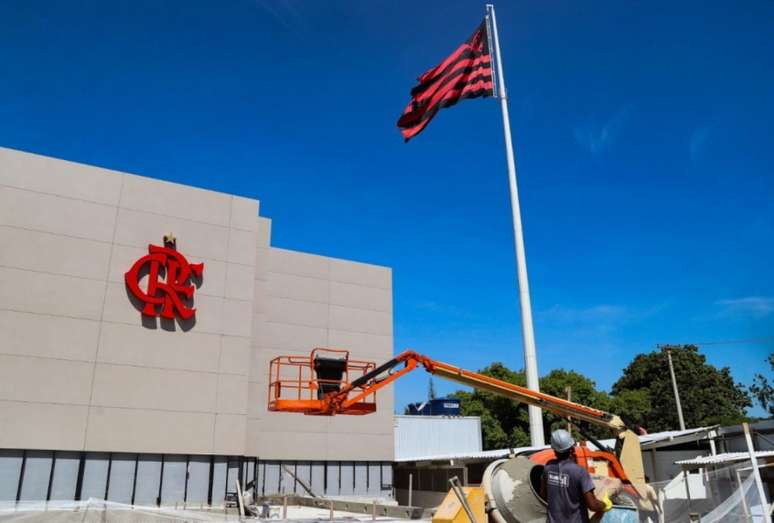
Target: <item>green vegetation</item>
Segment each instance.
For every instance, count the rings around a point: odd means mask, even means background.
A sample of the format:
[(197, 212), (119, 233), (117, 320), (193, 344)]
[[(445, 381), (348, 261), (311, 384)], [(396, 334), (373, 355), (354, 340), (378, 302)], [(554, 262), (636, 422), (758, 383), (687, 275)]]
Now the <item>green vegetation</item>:
[[(763, 374), (757, 373), (751, 386), (750, 391), (752, 395), (758, 402), (770, 415), (774, 416), (774, 387)], [(773, 374), (774, 372), (774, 352), (768, 356), (767, 361)]]
[[(556, 369), (540, 379), (541, 391), (560, 397), (566, 397), (569, 391), (573, 401), (617, 414), (654, 432), (679, 428), (666, 354), (660, 350), (645, 354), (640, 354), (625, 368), (621, 377), (613, 386), (611, 394), (597, 389), (594, 381), (572, 370)], [(746, 419), (745, 411), (752, 404), (745, 387), (734, 382), (727, 367), (719, 369), (709, 364), (695, 345), (672, 346), (672, 355), (685, 421), (688, 427), (738, 423)], [(481, 416), (484, 449), (490, 449), (525, 446), (529, 445), (529, 428), (526, 405), (485, 392), (458, 391), (453, 395), (460, 399), (463, 416)], [(526, 378), (523, 371), (514, 371), (496, 361), (478, 372), (526, 387)], [(774, 389), (763, 376), (759, 376), (750, 391), (771, 413), (774, 406)], [(547, 412), (544, 418), (546, 434), (558, 427), (566, 427), (567, 421)], [(585, 426), (586, 431), (596, 437), (610, 437), (602, 427)], [(768, 359), (774, 370), (774, 353)]]
[[(696, 427), (717, 424), (735, 424), (746, 420), (745, 411), (752, 403), (743, 385), (734, 383), (728, 367), (719, 369), (707, 363), (705, 357), (694, 344), (671, 347), (672, 357), (686, 427)], [(651, 432), (678, 429), (679, 425), (666, 352), (655, 351), (647, 354), (640, 354), (623, 370), (623, 375), (612, 387), (613, 398), (625, 392), (638, 392), (646, 394), (650, 400), (650, 409), (639, 412), (640, 423)], [(622, 413), (629, 416), (630, 403), (621, 403)]]

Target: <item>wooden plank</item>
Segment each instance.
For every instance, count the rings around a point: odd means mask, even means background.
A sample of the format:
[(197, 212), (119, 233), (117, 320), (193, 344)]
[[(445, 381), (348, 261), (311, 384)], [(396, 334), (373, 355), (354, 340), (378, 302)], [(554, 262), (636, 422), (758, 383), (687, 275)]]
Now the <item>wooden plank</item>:
[[(332, 505), (334, 510), (372, 515), (375, 509), (377, 516), (384, 517), (407, 519), (422, 519), (425, 509), (421, 507), (415, 507), (392, 505), (382, 505), (371, 502), (360, 502), (344, 500), (335, 500), (316, 497), (314, 498), (305, 496), (293, 495), (285, 496), (288, 504), (302, 506), (329, 509)], [(283, 496), (263, 496), (256, 499), (256, 505), (260, 505), (265, 502), (271, 505), (283, 505)]]

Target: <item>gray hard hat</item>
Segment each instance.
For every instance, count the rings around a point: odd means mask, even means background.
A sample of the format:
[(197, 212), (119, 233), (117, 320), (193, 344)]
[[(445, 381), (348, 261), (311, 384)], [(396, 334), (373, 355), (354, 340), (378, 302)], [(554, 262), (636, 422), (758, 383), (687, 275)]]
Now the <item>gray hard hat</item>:
[(551, 446), (554, 451), (560, 453), (570, 450), (576, 443), (574, 439), (570, 433), (563, 429), (558, 429), (553, 432), (551, 436)]

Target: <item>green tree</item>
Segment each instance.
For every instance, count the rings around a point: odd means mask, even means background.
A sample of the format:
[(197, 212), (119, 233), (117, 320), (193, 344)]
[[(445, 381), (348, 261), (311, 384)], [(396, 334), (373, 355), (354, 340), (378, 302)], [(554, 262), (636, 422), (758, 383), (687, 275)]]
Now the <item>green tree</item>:
[(651, 415), (652, 407), (652, 403), (648, 389), (637, 389), (635, 390), (623, 390), (611, 397), (611, 402), (609, 412), (622, 416), (629, 422), (645, 427)]
[[(482, 434), (482, 442), (485, 450), (515, 447), (528, 446), (530, 442), (528, 432), (529, 420), (526, 406), (515, 401), (483, 391), (474, 390), (474, 392), (458, 391), (452, 395), (461, 400), (461, 414), (467, 416), (481, 416)], [(495, 362), (478, 372), (504, 381), (526, 387), (526, 379), (524, 371), (513, 372), (500, 362)]]
[[(611, 400), (607, 393), (597, 390), (595, 382), (582, 374), (572, 370), (556, 369), (540, 379), (540, 391), (557, 397), (566, 398), (569, 392), (573, 402), (606, 411), (610, 409)], [(548, 412), (544, 411), (544, 430), (546, 434), (559, 428), (566, 428), (567, 424), (566, 419)], [(600, 438), (610, 437), (610, 432), (604, 427), (583, 424), (585, 431), (594, 436)]]
[[(464, 416), (481, 416), (483, 445), (485, 450), (526, 446), (530, 445), (528, 412), (525, 404), (487, 392), (479, 391), (468, 392), (458, 391), (453, 395), (461, 400), (461, 411)], [(571, 387), (572, 401), (604, 410), (608, 410), (611, 400), (606, 393), (598, 391), (593, 381), (579, 373), (562, 369), (557, 369), (540, 379), (541, 391), (562, 398), (566, 397), (567, 387)], [(519, 386), (526, 386), (526, 379), (524, 371), (512, 371), (501, 363), (496, 362), (478, 372)], [(567, 420), (544, 411), (544, 430), (548, 433), (554, 429), (567, 427)], [(585, 427), (593, 435), (599, 437), (610, 437), (611, 435), (604, 427)]]
[[(764, 375), (760, 373), (756, 373), (753, 383), (750, 387), (750, 391), (753, 396), (765, 410), (767, 410), (770, 415), (774, 416), (774, 387)], [(774, 352), (768, 356), (767, 362), (774, 373)]]
[[(671, 347), (673, 363), (686, 425), (690, 428), (715, 424), (734, 424), (746, 420), (745, 409), (752, 405), (744, 387), (734, 382), (728, 367), (718, 368), (709, 364), (694, 344)], [(660, 350), (645, 354), (640, 354), (623, 370), (623, 376), (612, 386), (613, 402), (611, 406), (614, 412), (637, 421), (650, 432), (677, 429), (679, 425), (666, 352)]]

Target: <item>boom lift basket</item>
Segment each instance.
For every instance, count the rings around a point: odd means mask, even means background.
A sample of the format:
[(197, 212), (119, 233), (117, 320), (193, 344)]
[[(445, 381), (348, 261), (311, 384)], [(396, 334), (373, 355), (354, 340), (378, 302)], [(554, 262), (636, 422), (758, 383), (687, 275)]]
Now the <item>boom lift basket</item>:
[[(309, 415), (331, 415), (324, 400), (326, 396), (338, 394), (343, 388), (349, 387), (352, 382), (375, 369), (375, 363), (367, 361), (349, 359), (349, 351), (337, 349), (315, 348), (309, 356), (291, 355), (277, 357), (271, 360), (269, 372), (268, 411), (303, 413)], [(338, 414), (360, 415), (372, 413), (376, 410), (376, 396), (375, 392), (342, 410), (336, 410)], [(362, 391), (362, 387), (355, 387), (352, 392), (353, 396)]]

